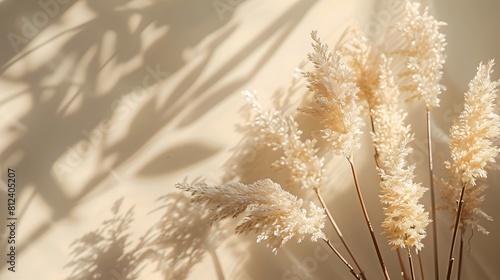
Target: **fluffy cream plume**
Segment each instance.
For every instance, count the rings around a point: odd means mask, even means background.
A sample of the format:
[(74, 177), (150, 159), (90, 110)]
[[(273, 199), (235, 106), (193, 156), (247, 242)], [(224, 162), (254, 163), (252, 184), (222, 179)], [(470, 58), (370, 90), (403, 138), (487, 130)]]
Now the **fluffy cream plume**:
[(464, 225), (469, 225), (482, 231), (475, 220), (474, 216), (491, 219), (478, 208), (484, 199), (482, 192), (486, 187), (481, 184), (478, 188), (476, 180), (487, 177), (487, 166), (493, 163), (500, 150), (493, 142), (500, 136), (500, 116), (495, 113), (495, 104), (497, 89), (500, 81), (491, 81), (491, 74), (494, 63), (492, 59), (487, 65), (480, 64), (476, 75), (469, 84), (469, 89), (465, 96), (464, 109), (450, 129), (450, 146), (452, 162), (445, 162), (445, 166), (449, 172), (450, 178), (446, 181), (442, 181), (442, 197), (448, 204), (444, 207), (450, 209), (456, 215), (456, 202), (459, 198), (460, 190), (465, 186), (464, 203), (461, 221)]
[(262, 106), (257, 100), (254, 92), (245, 91), (244, 94), (248, 99), (251, 108), (252, 116), (245, 130), (246, 138), (243, 151), (237, 152), (231, 160), (230, 171), (238, 167), (238, 163), (248, 156), (248, 150), (254, 150), (264, 147), (268, 147), (275, 151), (279, 151), (280, 155), (278, 159), (271, 165), (278, 169), (287, 169), (290, 173), (288, 183), (291, 187), (312, 188), (320, 188), (324, 183), (325, 178), (324, 171), (324, 158), (317, 155), (318, 150), (315, 146), (316, 140), (301, 140), (302, 131), (298, 127), (297, 123), (292, 116), (288, 116), (281, 112), (272, 110), (264, 110)]
[(411, 151), (407, 145), (410, 139), (406, 138), (399, 147), (389, 152), (384, 163), (384, 168), (379, 170), (381, 178), (381, 203), (388, 205), (383, 209), (386, 217), (382, 224), (384, 232), (388, 239), (390, 244), (397, 248), (409, 248), (414, 247), (417, 251), (423, 247), (422, 240), (426, 235), (426, 227), (430, 222), (429, 217), (429, 213), (425, 211), (423, 205), (418, 203), (426, 190), (420, 183), (414, 183), (414, 165), (408, 165), (406, 159)]
[(494, 112), (497, 88), (500, 81), (492, 82), (490, 78), (494, 61), (490, 60), (486, 66), (481, 63), (478, 68), (477, 74), (469, 84), (469, 90), (465, 95), (464, 111), (459, 115), (459, 119), (453, 125), (450, 131), (450, 148), (453, 161), (453, 165), (447, 164), (454, 174), (460, 174), (461, 180), (464, 184), (468, 184), (475, 185), (475, 178), (486, 178), (487, 174), (485, 168), (488, 163), (495, 163), (495, 158), (499, 152), (499, 148), (492, 143), (500, 134), (500, 117)]
[(366, 101), (369, 109), (373, 108), (378, 103), (373, 93), (378, 86), (380, 71), (379, 73), (380, 57), (377, 52), (373, 47), (371, 42), (361, 29), (354, 27), (346, 30), (343, 42), (338, 46), (338, 50), (345, 59), (347, 65), (354, 73), (356, 83), (359, 89), (358, 95), (362, 101)]
[(404, 124), (404, 120), (407, 114), (405, 114), (398, 104), (399, 102), (400, 92), (394, 81), (393, 73), (390, 69), (391, 61), (387, 59), (384, 55), (381, 55), (379, 68), (378, 72), (380, 73), (378, 87), (373, 91), (374, 106), (371, 112), (373, 120), (373, 126), (374, 132), (372, 136), (375, 148), (377, 152), (379, 164), (384, 164), (387, 156), (391, 151), (398, 148), (405, 139), (411, 139), (410, 132), (410, 126)]
[(406, 39), (405, 46), (397, 52), (407, 60), (406, 65), (406, 69), (399, 74), (405, 79), (405, 85), (401, 87), (402, 90), (410, 92), (413, 98), (422, 98), (428, 109), (439, 106), (439, 100), (438, 96), (445, 88), (440, 83), (442, 76), (442, 71), (445, 60), (445, 50), (446, 42), (444, 34), (439, 32), (439, 28), (446, 24), (438, 21), (428, 13), (428, 8), (426, 7), (423, 13), (419, 12), (420, 4), (406, 1), (405, 16), (403, 20), (398, 24), (398, 28)]
[(311, 72), (306, 72), (305, 75), (309, 83), (308, 87), (314, 93), (314, 106), (308, 107), (299, 107), (300, 111), (312, 116), (325, 126), (321, 131), (321, 136), (330, 144), (330, 148), (334, 154), (351, 158), (354, 151), (360, 147), (359, 138), (362, 133), (361, 129), (363, 122), (360, 116), (361, 107), (357, 102), (359, 89), (356, 84), (353, 71), (348, 68), (342, 60), (340, 52), (331, 52), (326, 44), (322, 44), (315, 31), (312, 34), (314, 52), (308, 55), (309, 60), (314, 64), (315, 71)]
[(405, 114), (398, 107), (399, 90), (394, 83), (392, 73), (389, 68), (389, 63), (382, 55), (380, 71), (380, 85), (375, 94), (378, 100), (378, 105), (371, 110), (374, 117), (374, 129), (373, 138), (380, 162), (379, 172), (382, 180), (380, 184), (381, 188), (381, 202), (386, 205), (384, 212), (386, 217), (382, 225), (390, 244), (395, 248), (409, 248), (414, 247), (417, 251), (423, 247), (422, 240), (426, 235), (426, 228), (430, 221), (428, 212), (424, 212), (424, 206), (418, 203), (426, 189), (413, 181), (415, 166), (407, 164), (407, 157), (413, 150), (407, 145), (413, 138), (410, 132), (410, 126), (404, 125)]
[(325, 220), (324, 210), (311, 202), (307, 212), (302, 206), (304, 201), (282, 189), (280, 185), (268, 179), (256, 181), (252, 184), (246, 185), (239, 183), (230, 183), (218, 186), (209, 186), (203, 183), (192, 184), (182, 183), (176, 184), (177, 188), (191, 193), (193, 202), (200, 203), (209, 207), (212, 213), (211, 221), (216, 221), (230, 217), (235, 218), (244, 212), (245, 216), (236, 228), (236, 234), (255, 232), (257, 236), (257, 242), (266, 241), (268, 246), (275, 252), (279, 249), (288, 241), (294, 237), (300, 242), (309, 235), (311, 240), (315, 242), (320, 238), (325, 238), (323, 231)]

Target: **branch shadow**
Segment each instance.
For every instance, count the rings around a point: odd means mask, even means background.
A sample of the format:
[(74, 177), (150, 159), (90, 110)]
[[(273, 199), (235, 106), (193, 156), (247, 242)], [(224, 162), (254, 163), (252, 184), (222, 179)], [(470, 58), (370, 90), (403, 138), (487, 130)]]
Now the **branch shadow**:
[[(195, 265), (201, 261), (206, 253), (209, 253), (212, 258), (217, 258), (215, 250), (223, 240), (224, 232), (220, 223), (215, 222), (210, 226), (210, 216), (208, 211), (199, 205), (192, 203), (188, 197), (182, 192), (177, 191), (160, 198), (162, 205), (159, 209), (164, 211), (162, 216), (158, 222), (153, 226), (151, 230), (153, 237), (149, 245), (154, 254), (151, 259), (156, 265), (156, 269), (167, 279), (177, 279), (175, 280), (187, 279), (188, 274)], [(218, 265), (218, 260), (214, 259), (214, 263)], [(219, 266), (216, 270), (222, 270)]]
[(147, 234), (139, 239), (135, 246), (131, 240), (129, 230), (130, 225), (133, 221), (133, 207), (128, 210), (124, 213), (120, 210), (123, 198), (115, 202), (111, 212), (113, 217), (103, 222), (101, 227), (84, 235), (72, 243), (72, 260), (65, 266), (73, 269), (71, 275), (66, 279), (87, 280), (136, 280), (142, 268), (141, 264), (150, 252), (146, 245), (149, 238)]
[[(35, 186), (36, 194), (50, 209), (51, 218), (35, 228), (18, 248), (20, 254), (45, 234), (56, 223), (65, 217), (85, 198), (110, 175), (109, 168), (98, 169), (76, 195), (69, 195), (64, 190), (61, 181), (78, 169), (90, 154), (102, 152), (105, 161), (119, 154), (118, 161), (112, 161), (111, 169), (121, 167), (138, 152), (165, 123), (159, 122), (145, 126), (138, 117), (133, 124), (148, 128), (145, 138), (138, 137), (134, 130), (130, 130), (121, 144), (108, 149), (105, 143), (109, 125), (119, 112), (116, 108), (133, 87), (142, 83), (147, 75), (156, 87), (184, 66), (183, 51), (200, 43), (205, 37), (226, 25), (233, 13), (223, 21), (219, 19), (210, 2), (200, 4), (196, 1), (156, 1), (148, 6), (137, 8), (126, 6), (131, 1), (103, 1), (89, 0), (85, 3), (97, 15), (76, 28), (71, 28), (28, 51), (24, 58), (51, 44), (53, 40), (63, 36), (68, 39), (57, 53), (51, 56), (47, 64), (27, 67), (21, 76), (12, 75), (9, 70), (23, 59), (12, 61), (2, 68), (2, 79), (24, 85), (24, 89), (8, 99), (13, 102), (20, 98), (26, 99), (30, 109), (16, 121), (22, 128), (4, 126), (15, 138), (0, 154), (1, 159), (13, 166), (30, 174), (24, 178), (23, 184)], [(110, 89), (99, 89), (102, 77), (111, 68), (118, 68), (137, 58), (142, 53), (144, 63), (118, 78)], [(142, 33), (151, 29), (162, 30), (164, 35), (145, 48)], [(211, 54), (231, 32), (223, 32), (215, 43), (207, 51)], [(25, 5), (8, 1), (2, 3), (3, 7), (8, 4), (21, 12)], [(111, 54), (104, 49), (104, 45), (112, 37), (115, 41)], [(215, 149), (199, 147), (205, 157), (215, 154)], [(132, 17), (139, 18), (136, 29), (128, 27)], [(54, 85), (46, 83), (47, 79), (57, 79)], [(23, 196), (26, 190), (20, 187), (18, 195)], [(200, 73), (193, 72), (190, 76), (195, 80)], [(195, 163), (199, 159), (193, 158), (186, 165)], [(0, 267), (7, 265), (3, 262)]]
[[(186, 279), (193, 267), (203, 259), (207, 253), (213, 258), (215, 264), (220, 265), (215, 250), (222, 240), (224, 233), (219, 223), (215, 223), (210, 228), (208, 211), (197, 205), (190, 202), (189, 198), (182, 192), (173, 192), (162, 197), (158, 200), (161, 204), (154, 212), (161, 210), (163, 213), (160, 219), (154, 224), (135, 242), (129, 227), (134, 220), (133, 207), (125, 212), (120, 210), (123, 198), (115, 202), (111, 210), (112, 218), (104, 221), (100, 227), (75, 240), (71, 245), (71, 259), (65, 267), (72, 270), (67, 279), (86, 280), (96, 279), (103, 280), (131, 280), (138, 279), (142, 270), (149, 265), (154, 265), (154, 271), (162, 275), (163, 279), (170, 280), (179, 280)], [(220, 267), (215, 270), (222, 271)]]
[(170, 148), (153, 158), (149, 163), (139, 170), (137, 174), (142, 177), (149, 177), (167, 174), (190, 166), (217, 153), (219, 149), (201, 142), (188, 142)]
[[(74, 0), (69, 0), (62, 3), (58, 1), (50, 1), (44, 2), (48, 5), (41, 5), (39, 1), (30, 1), (21, 3), (14, 0), (9, 0), (0, 2), (0, 19), (2, 19), (2, 23), (0, 26), (0, 34), (5, 37), (0, 42), (0, 48), (2, 51), (0, 54), (0, 65), (4, 65), (19, 53), (23, 51), (28, 46), (29, 42), (33, 40), (49, 26), (58, 20), (70, 7), (78, 1)], [(2, 74), (5, 69), (1, 67), (0, 74)]]
[[(317, 1), (299, 1), (286, 11), (248, 45), (239, 51), (198, 86), (192, 86), (201, 76), (216, 50), (236, 29), (236, 24), (229, 24), (232, 14), (222, 21), (217, 16), (211, 2), (200, 3), (194, 0), (155, 1), (149, 6), (137, 8), (128, 5), (129, 1), (107, 1), (87, 0), (86, 4), (96, 16), (78, 26), (67, 29), (27, 51), (24, 56), (12, 60), (13, 55), (2, 60), (2, 79), (23, 85), (23, 89), (8, 99), (13, 102), (23, 97), (30, 105), (29, 110), (17, 120), (23, 128), (7, 128), (16, 135), (14, 140), (0, 152), (0, 158), (20, 170), (30, 174), (24, 178), (23, 184), (35, 186), (35, 196), (50, 208), (50, 218), (34, 228), (17, 249), (20, 254), (48, 233), (52, 226), (62, 220), (110, 176), (110, 170), (124, 168), (153, 140), (157, 133), (172, 122), (188, 108), (187, 104), (194, 99), (201, 101), (190, 109), (172, 130), (192, 125), (214, 106), (226, 98), (254, 76)], [(191, 143), (184, 146), (171, 147), (143, 167), (140, 172), (141, 176), (158, 176), (192, 165), (215, 154), (218, 148)], [(212, 33), (215, 37), (206, 48), (206, 53), (196, 69), (191, 70), (161, 104), (154, 98), (147, 98), (147, 92), (161, 84), (185, 66), (183, 52), (189, 48), (197, 45)], [(98, 231), (77, 242), (79, 255), (86, 252), (83, 246), (93, 244), (119, 268), (118, 260), (124, 259), (127, 236), (116, 236), (111, 239), (102, 237), (105, 233)], [(245, 75), (224, 85), (217, 91), (213, 87), (220, 79), (233, 71), (245, 57), (251, 56), (261, 43), (274, 39), (272, 46), (258, 60), (254, 67)], [(90, 156), (97, 154), (99, 163), (106, 162), (109, 166), (99, 166), (91, 176), (85, 180), (78, 192), (72, 195), (65, 191), (63, 181), (80, 167)], [(67, 39), (58, 52), (48, 57), (49, 62), (44, 65), (29, 65), (20, 76), (13, 75), (10, 70), (25, 58), (49, 46), (62, 37)], [(130, 110), (124, 110), (125, 99), (131, 96), (147, 75), (155, 81), (153, 85), (140, 87), (146, 91), (137, 103), (140, 109), (133, 117)], [(134, 60), (140, 55), (142, 60), (141, 64), (117, 78), (111, 87), (103, 89), (100, 85), (104, 76)], [(132, 118), (124, 136), (111, 144), (107, 141), (114, 124), (121, 116)], [(189, 159), (179, 166), (166, 161), (166, 157), (193, 150), (193, 146), (200, 155)], [(108, 266), (96, 266), (97, 259), (78, 259), (92, 261), (92, 277), (103, 277)], [(145, 48), (142, 34), (153, 30), (163, 34)], [(140, 18), (134, 28), (129, 28), (130, 18)], [(113, 48), (111, 54), (103, 47), (111, 40)], [(75, 273), (87, 280), (90, 276), (76, 269)], [(154, 166), (158, 164), (167, 164), (167, 168), (159, 169)], [(20, 187), (18, 196), (24, 196), (26, 190)], [(133, 280), (135, 273), (127, 272)], [(20, 2), (16, 8), (22, 10)], [(46, 80), (57, 80), (51, 84)], [(155, 94), (166, 94), (159, 90)], [(28, 213), (35, 210), (25, 208)], [(0, 270), (7, 264), (1, 263)], [(14, 1), (7, 1), (11, 6)]]

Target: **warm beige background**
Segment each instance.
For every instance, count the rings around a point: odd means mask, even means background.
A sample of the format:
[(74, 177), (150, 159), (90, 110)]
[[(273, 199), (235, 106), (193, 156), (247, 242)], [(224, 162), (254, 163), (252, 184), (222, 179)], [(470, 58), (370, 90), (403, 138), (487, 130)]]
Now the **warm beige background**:
[[(309, 32), (316, 28), (324, 40), (333, 44), (346, 26), (357, 22), (366, 30), (372, 30), (384, 22), (385, 1), (290, 1), (284, 2), (224, 0), (211, 1), (179, 0), (153, 1), (49, 1), (50, 5), (4, 0), (0, 2), (0, 99), (1, 133), (0, 148), (1, 178), (5, 179), (7, 167), (15, 168), (18, 176), (18, 273), (7, 272), (5, 260), (6, 231), (2, 229), (0, 279), (67, 279), (72, 270), (64, 267), (70, 261), (71, 243), (112, 216), (110, 209), (115, 201), (124, 198), (123, 210), (135, 205), (135, 218), (131, 228), (133, 242), (159, 218), (152, 213), (157, 198), (172, 191), (176, 182), (203, 176), (211, 183), (220, 180), (220, 167), (240, 138), (234, 126), (242, 121), (238, 111), (245, 101), (239, 93), (243, 89), (256, 89), (264, 103), (268, 102), (272, 93), (289, 85), (293, 72), (310, 50)], [(449, 25), (444, 28), (449, 44), (445, 80), (448, 90), (442, 97), (442, 106), (434, 114), (436, 127), (446, 132), (451, 121), (459, 112), (463, 93), (479, 62), (492, 58), (500, 61), (500, 5), (493, 1), (446, 1), (435, 2), (432, 12)], [(335, 257), (316, 261), (317, 268), (310, 262), (319, 246), (308, 242), (298, 245), (292, 244), (275, 256), (261, 244), (253, 245), (254, 236), (232, 238), (217, 249), (227, 279), (284, 279), (286, 271), (298, 265), (310, 265), (310, 279), (351, 279)], [(328, 203), (348, 239), (352, 241), (371, 279), (380, 279), (378, 267), (351, 183), (346, 163), (334, 161), (331, 165), (336, 187), (328, 193)], [(500, 230), (499, 223), (487, 223), (486, 227), (493, 232), (487, 237), (475, 234), (471, 242), (472, 248), (464, 270), (464, 279), (500, 279), (500, 269), (497, 264)], [(371, 148), (367, 137), (365, 147), (356, 155), (360, 178), (376, 230), (382, 218), (376, 188), (369, 188), (377, 177), (370, 160)], [(418, 177), (425, 182), (424, 129), (421, 112), (412, 109), (411, 116), (417, 137), (414, 157), (421, 172)], [(499, 174), (493, 174), (483, 209), (499, 221), (500, 213), (497, 203)], [(211, 258), (207, 255), (202, 262), (195, 266), (188, 279), (217, 279)], [(436, 158), (447, 155), (446, 138), (436, 129)], [(394, 279), (398, 279), (394, 254), (390, 253), (381, 235), (380, 240)], [(449, 239), (446, 223), (439, 227), (443, 266)], [(2, 182), (0, 219), (2, 227), (6, 220), (6, 187)], [(149, 267), (142, 271), (139, 279), (163, 279)], [(98, 261), (100, 266), (108, 267), (109, 258)], [(227, 10), (217, 12), (216, 4), (226, 5)], [(375, 10), (382, 11), (382, 16), (372, 17)], [(240, 243), (240, 250), (234, 251), (234, 242)], [(449, 213), (440, 213), (440, 218), (447, 219)], [(430, 257), (428, 249), (423, 256)]]

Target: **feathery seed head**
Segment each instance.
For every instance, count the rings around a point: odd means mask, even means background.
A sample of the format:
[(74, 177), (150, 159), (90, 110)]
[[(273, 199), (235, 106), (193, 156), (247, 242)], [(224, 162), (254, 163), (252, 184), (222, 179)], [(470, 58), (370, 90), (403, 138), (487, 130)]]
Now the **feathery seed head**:
[(359, 90), (358, 95), (361, 101), (366, 101), (367, 103), (362, 107), (367, 107), (370, 111), (376, 104), (376, 99), (374, 95), (374, 91), (378, 87), (380, 72), (379, 74), (380, 57), (377, 50), (373, 48), (372, 43), (361, 29), (355, 27), (347, 29), (345, 35), (347, 38), (338, 48), (338, 50), (345, 59), (347, 65), (354, 73), (355, 80)]
[(279, 249), (288, 241), (294, 237), (300, 242), (309, 235), (311, 240), (315, 242), (320, 238), (326, 238), (322, 231), (326, 217), (323, 210), (311, 202), (308, 211), (302, 207), (304, 201), (282, 189), (280, 185), (268, 179), (256, 181), (252, 184), (246, 185), (239, 183), (232, 183), (216, 186), (209, 186), (203, 183), (192, 184), (182, 183), (176, 185), (177, 188), (191, 193), (193, 202), (208, 206), (211, 210), (212, 215), (211, 220), (216, 221), (230, 217), (235, 218), (244, 212), (245, 216), (236, 228), (236, 234), (253, 232), (257, 234), (257, 242), (266, 241), (268, 246), (275, 252)]
[(399, 148), (402, 142), (406, 140), (410, 142), (413, 138), (410, 134), (410, 126), (403, 124), (407, 114), (403, 113), (403, 110), (398, 106), (399, 100), (400, 92), (394, 81), (394, 77), (390, 68), (390, 60), (383, 55), (380, 60), (381, 62), (379, 70), (380, 74), (378, 87), (374, 91), (374, 106), (371, 111), (374, 131), (372, 134), (374, 145), (377, 152), (379, 162), (383, 165), (386, 160), (387, 155), (392, 151)]
[(493, 163), (500, 150), (493, 142), (500, 134), (500, 117), (494, 112), (497, 88), (500, 81), (491, 81), (490, 76), (493, 71), (492, 68), (494, 64), (493, 59), (486, 65), (480, 64), (476, 75), (473, 80), (469, 83), (469, 90), (465, 95), (465, 102), (463, 111), (450, 130), (450, 147), (453, 164), (448, 164), (454, 174), (459, 174), (462, 184), (475, 185), (476, 178), (486, 178), (487, 174), (485, 167), (489, 164)]
[(362, 133), (361, 128), (364, 124), (360, 116), (361, 111), (361, 107), (358, 103), (358, 95), (359, 89), (356, 84), (354, 74), (344, 63), (339, 52), (330, 52), (326, 44), (322, 44), (315, 31), (312, 34), (314, 52), (308, 55), (309, 60), (314, 64), (315, 71), (304, 73), (309, 83), (309, 89), (314, 93), (314, 105), (310, 107), (300, 107), (299, 111), (312, 116), (325, 126), (321, 131), (321, 137), (327, 141), (330, 145), (330, 149), (334, 154), (351, 158), (354, 151), (360, 148), (359, 138)]
[(427, 189), (414, 182), (414, 165), (408, 165), (407, 159), (412, 150), (408, 145), (414, 137), (410, 134), (410, 126), (403, 123), (406, 116), (398, 105), (399, 90), (394, 82), (393, 75), (390, 69), (390, 61), (382, 55), (380, 68), (379, 87), (373, 92), (377, 102), (371, 112), (373, 121), (374, 132), (372, 134), (380, 165), (379, 172), (382, 180), (380, 184), (381, 188), (381, 202), (385, 205), (384, 209), (385, 219), (382, 224), (384, 232), (393, 248), (414, 248), (419, 251), (423, 246), (422, 240), (426, 235), (426, 228), (430, 221), (428, 215), (424, 210), (423, 205), (419, 204), (419, 200)]
[(407, 69), (400, 74), (406, 81), (406, 85), (401, 88), (411, 93), (413, 98), (422, 98), (426, 105), (427, 109), (439, 106), (439, 100), (438, 96), (445, 87), (440, 84), (442, 76), (442, 71), (446, 56), (444, 53), (446, 44), (445, 35), (439, 32), (439, 28), (446, 24), (438, 21), (428, 13), (428, 8), (426, 7), (423, 13), (419, 12), (420, 4), (406, 0), (405, 17), (399, 24), (399, 29), (406, 38), (405, 47), (398, 52), (407, 58)]
[[(273, 110), (264, 110), (263, 106), (258, 102), (254, 93), (246, 91), (244, 94), (248, 99), (251, 106), (252, 116), (246, 127), (246, 149), (259, 148), (266, 147), (279, 152), (280, 156), (271, 166), (280, 170), (285, 169), (290, 172), (288, 183), (291, 187), (308, 188), (318, 188), (324, 185), (325, 176), (324, 163), (324, 158), (317, 155), (316, 140), (301, 140), (302, 131), (299, 128), (298, 124), (292, 116)], [(241, 152), (234, 155), (237, 157), (230, 162), (237, 162), (231, 166), (229, 172), (236, 173), (236, 167), (238, 163), (246, 154)]]
[(402, 141), (398, 147), (388, 151), (379, 172), (382, 180), (380, 184), (381, 188), (381, 193), (380, 197), (383, 204), (388, 205), (383, 209), (386, 217), (382, 225), (384, 232), (393, 248), (408, 248), (415, 247), (416, 250), (420, 250), (423, 246), (422, 240), (426, 235), (426, 227), (430, 222), (429, 217), (429, 213), (425, 211), (423, 205), (419, 204), (419, 200), (423, 195), (426, 190), (426, 188), (414, 182), (414, 165), (408, 166), (406, 159), (412, 150), (407, 146), (411, 139), (410, 135), (406, 133), (406, 138)]
[(476, 75), (469, 84), (469, 89), (465, 96), (464, 109), (450, 129), (450, 146), (452, 162), (444, 162), (448, 173), (448, 179), (437, 181), (440, 188), (442, 200), (446, 203), (440, 208), (449, 209), (456, 218), (456, 202), (459, 198), (463, 186), (465, 186), (464, 203), (460, 222), (462, 226), (468, 226), (487, 234), (487, 230), (477, 223), (482, 219), (489, 220), (493, 219), (479, 208), (484, 200), (483, 192), (488, 187), (484, 184), (477, 184), (477, 180), (487, 178), (487, 168), (489, 164), (495, 163), (495, 158), (500, 151), (499, 147), (494, 142), (500, 135), (500, 117), (495, 111), (495, 102), (497, 90), (500, 81), (491, 81), (491, 75), (494, 61), (490, 60), (486, 65), (480, 64)]

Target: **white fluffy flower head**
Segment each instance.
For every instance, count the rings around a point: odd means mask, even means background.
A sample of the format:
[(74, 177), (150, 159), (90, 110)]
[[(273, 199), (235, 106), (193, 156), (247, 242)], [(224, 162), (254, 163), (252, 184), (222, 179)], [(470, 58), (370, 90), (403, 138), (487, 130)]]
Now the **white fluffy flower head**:
[(465, 96), (464, 110), (450, 130), (450, 146), (452, 162), (444, 162), (449, 174), (449, 179), (439, 181), (442, 199), (446, 203), (440, 208), (449, 209), (453, 215), (456, 215), (456, 202), (460, 196), (461, 189), (465, 186), (463, 210), (461, 216), (461, 225), (470, 227), (487, 234), (487, 230), (478, 224), (481, 219), (492, 220), (480, 207), (485, 198), (483, 193), (487, 186), (483, 183), (476, 182), (487, 177), (487, 169), (490, 164), (495, 163), (495, 158), (500, 151), (498, 146), (493, 142), (500, 136), (500, 117), (495, 111), (495, 104), (497, 89), (500, 81), (491, 81), (491, 75), (494, 63), (492, 59), (487, 65), (480, 64), (476, 75), (469, 84), (469, 89)]
[(324, 158), (318, 155), (318, 150), (315, 146), (317, 140), (311, 139), (302, 139), (302, 132), (299, 128), (298, 124), (292, 116), (276, 110), (265, 110), (257, 100), (254, 92), (245, 91), (244, 94), (249, 101), (251, 117), (249, 122), (245, 127), (246, 141), (243, 145), (243, 150), (236, 153), (231, 161), (232, 163), (228, 170), (234, 174), (238, 166), (239, 162), (249, 155), (245, 150), (266, 147), (278, 152), (281, 156), (271, 165), (278, 170), (282, 170), (286, 169), (290, 172), (288, 181), (286, 187), (309, 188), (319, 188), (324, 185), (325, 177), (324, 162)]
[(314, 242), (325, 236), (322, 230), (326, 218), (323, 209), (311, 202), (308, 211), (302, 207), (304, 201), (282, 189), (280, 185), (268, 179), (264, 179), (248, 185), (237, 183), (230, 183), (218, 186), (209, 186), (203, 183), (193, 184), (182, 183), (175, 186), (191, 193), (193, 202), (205, 205), (211, 209), (213, 221), (224, 219), (230, 217), (235, 218), (244, 212), (245, 216), (236, 228), (236, 234), (253, 232), (257, 234), (257, 242), (266, 241), (268, 246), (275, 252), (279, 249), (288, 241), (294, 237), (300, 242), (308, 236)]
[(422, 14), (420, 11), (420, 4), (409, 1), (406, 1), (405, 17), (398, 26), (402, 33), (406, 38), (405, 47), (398, 52), (407, 58), (406, 66), (406, 70), (399, 74), (406, 79), (406, 84), (402, 89), (411, 93), (413, 97), (423, 99), (428, 109), (439, 106), (439, 100), (438, 96), (445, 87), (440, 84), (442, 77), (442, 70), (446, 58), (444, 53), (446, 44), (445, 35), (439, 32), (439, 28), (446, 24), (438, 21), (428, 13), (427, 6)]
[(465, 95), (465, 102), (463, 111), (450, 130), (450, 147), (453, 164), (448, 163), (449, 168), (453, 169), (452, 172), (460, 175), (462, 183), (467, 184), (475, 185), (476, 178), (486, 178), (487, 174), (485, 167), (489, 164), (494, 163), (500, 149), (492, 142), (500, 136), (500, 117), (494, 112), (495, 106), (496, 94), (499, 81), (491, 81), (490, 77), (494, 63), (492, 59), (487, 65), (480, 64), (476, 75), (473, 80), (469, 83), (469, 90)]
[(314, 93), (314, 106), (298, 108), (302, 112), (312, 116), (325, 126), (321, 131), (321, 137), (330, 143), (330, 148), (334, 154), (351, 158), (355, 150), (359, 149), (360, 143), (361, 128), (364, 124), (360, 116), (361, 112), (361, 107), (358, 103), (358, 95), (359, 89), (356, 84), (356, 79), (354, 73), (343, 63), (340, 52), (331, 52), (326, 44), (322, 44), (316, 32), (312, 32), (313, 45), (314, 51), (308, 55), (309, 60), (314, 64), (315, 71), (311, 72), (306, 72), (305, 75), (309, 83), (309, 89)]
[(380, 69), (379, 86), (375, 91), (376, 104), (372, 111), (375, 132), (373, 134), (374, 144), (379, 157), (380, 167), (379, 172), (382, 180), (380, 184), (381, 188), (381, 202), (386, 205), (384, 209), (385, 219), (382, 224), (384, 232), (393, 248), (413, 248), (420, 251), (423, 246), (422, 240), (426, 235), (426, 228), (430, 221), (428, 215), (423, 206), (419, 201), (426, 189), (419, 184), (414, 182), (414, 165), (407, 165), (407, 159), (412, 150), (408, 145), (413, 138), (410, 132), (410, 126), (404, 123), (405, 115), (398, 105), (399, 91), (395, 83), (389, 66), (390, 62), (382, 56)]

